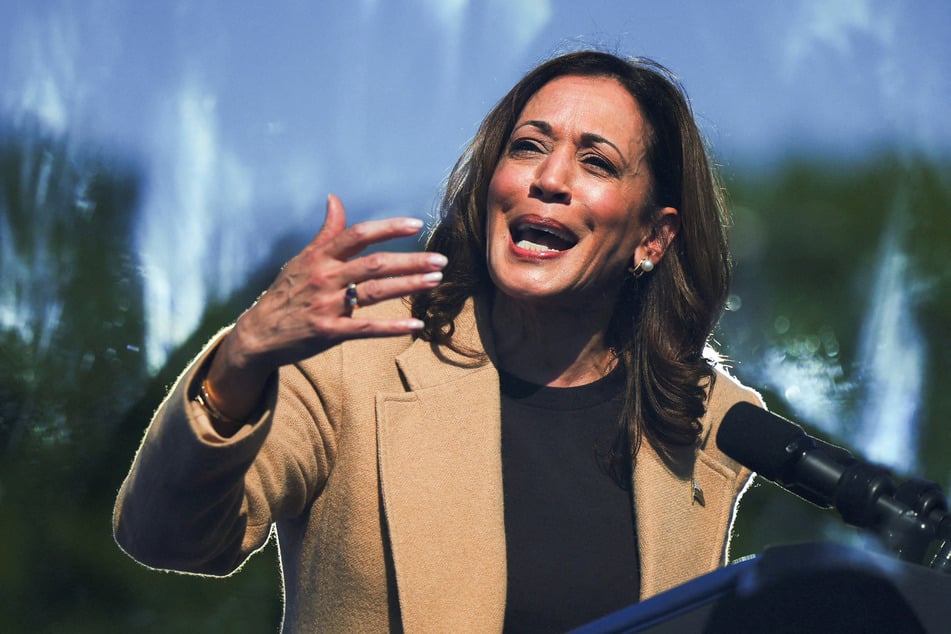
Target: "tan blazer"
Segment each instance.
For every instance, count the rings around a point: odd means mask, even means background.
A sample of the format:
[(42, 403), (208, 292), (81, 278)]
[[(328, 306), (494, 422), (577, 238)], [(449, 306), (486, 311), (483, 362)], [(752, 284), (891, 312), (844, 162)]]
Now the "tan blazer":
[[(228, 440), (217, 436), (192, 396), (217, 339), (186, 370), (156, 414), (118, 497), (114, 518), (115, 537), (123, 549), (147, 566), (207, 574), (229, 574), (267, 541), (272, 524), (276, 523), (285, 588), (285, 632), (361, 632), (500, 632), (507, 593), (501, 464), (499, 383), (495, 366), (404, 337), (348, 342), (293, 367), (282, 368), (261, 417)], [(725, 411), (739, 399), (761, 404), (758, 396), (720, 371), (710, 396), (700, 448), (686, 453), (673, 468), (668, 467), (648, 443), (642, 445), (633, 473), (634, 499), (643, 599), (723, 565), (736, 502), (751, 473), (717, 451), (712, 434)], [(459, 342), (494, 355), (486, 320), (470, 304), (456, 322)], [(396, 301), (360, 310), (372, 315), (407, 311)]]

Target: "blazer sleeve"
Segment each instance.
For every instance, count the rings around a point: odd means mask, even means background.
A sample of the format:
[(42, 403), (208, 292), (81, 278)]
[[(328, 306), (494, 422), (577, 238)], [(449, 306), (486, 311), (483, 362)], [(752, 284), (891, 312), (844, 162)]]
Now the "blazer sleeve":
[[(136, 560), (151, 567), (211, 575), (226, 575), (238, 569), (248, 556), (266, 544), (273, 522), (302, 514), (328, 478), (335, 452), (335, 431), (322, 394), (334, 391), (334, 378), (321, 382), (303, 375), (296, 366), (283, 367), (269, 382), (260, 414), (228, 439), (217, 434), (194, 395), (223, 332), (189, 365), (156, 412), (118, 494), (113, 517), (114, 536), (120, 547)], [(340, 354), (331, 349), (321, 363), (339, 363)]]

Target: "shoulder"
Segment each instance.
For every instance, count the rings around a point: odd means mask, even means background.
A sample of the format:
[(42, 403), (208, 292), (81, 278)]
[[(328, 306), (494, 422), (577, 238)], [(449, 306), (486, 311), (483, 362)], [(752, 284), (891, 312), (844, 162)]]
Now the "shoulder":
[[(347, 365), (359, 365), (366, 373), (382, 364), (391, 365), (396, 357), (412, 344), (413, 338), (410, 334), (400, 336), (352, 339), (341, 343), (315, 356), (305, 360), (299, 364), (304, 373), (311, 376), (325, 375), (329, 373), (338, 373)], [(362, 319), (380, 320), (404, 318), (410, 315), (409, 302), (403, 299), (393, 299), (369, 306), (358, 308), (356, 314)]]
[[(486, 365), (485, 355), (473, 357), (410, 335), (390, 337), (355, 339), (349, 340), (298, 364), (303, 380), (322, 391), (346, 395), (363, 395), (382, 392), (398, 392), (452, 380)], [(457, 319), (454, 340), (458, 339), (465, 348), (480, 353), (484, 351), (481, 330), (477, 324), (472, 305), (468, 303)], [(387, 319), (410, 317), (410, 303), (403, 299), (395, 299), (357, 310), (362, 319)]]
[[(379, 391), (398, 391), (403, 388), (395, 359), (414, 342), (411, 335), (393, 337), (353, 339), (341, 343), (290, 366), (282, 367), (279, 372), (279, 381), (282, 397), (304, 403), (306, 408), (323, 409), (333, 421), (339, 419), (347, 408)], [(357, 310), (361, 318), (378, 319), (400, 318), (409, 314), (408, 305), (399, 300), (391, 300)]]
[(763, 399), (757, 391), (743, 384), (730, 372), (729, 368), (720, 363), (716, 363), (714, 367), (714, 377), (709, 388), (706, 407), (707, 411), (705, 418), (712, 418), (717, 425), (727, 410), (735, 404), (742, 401), (749, 402), (760, 407), (765, 407)]
[[(362, 375), (385, 368), (394, 368), (395, 359), (414, 343), (415, 338), (409, 334), (391, 337), (355, 339), (347, 341), (339, 346), (344, 365), (358, 375)], [(410, 305), (407, 299), (394, 299), (358, 309), (355, 315), (362, 319), (379, 320), (410, 318)]]
[(743, 384), (722, 363), (716, 363), (714, 367), (714, 376), (708, 388), (706, 411), (701, 420), (703, 431), (701, 449), (722, 464), (728, 465), (733, 471), (739, 471), (740, 465), (718, 450), (716, 444), (716, 433), (724, 417), (731, 407), (740, 402), (747, 402), (765, 409), (765, 404), (760, 394), (755, 390)]

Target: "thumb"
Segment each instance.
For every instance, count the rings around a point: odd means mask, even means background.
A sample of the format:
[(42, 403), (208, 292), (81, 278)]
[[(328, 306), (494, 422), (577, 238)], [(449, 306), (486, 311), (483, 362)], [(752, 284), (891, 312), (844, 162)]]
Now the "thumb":
[(326, 243), (334, 238), (346, 228), (346, 214), (342, 203), (339, 198), (333, 194), (329, 194), (327, 199), (326, 212), (324, 223), (320, 230), (312, 242), (312, 245), (318, 246)]

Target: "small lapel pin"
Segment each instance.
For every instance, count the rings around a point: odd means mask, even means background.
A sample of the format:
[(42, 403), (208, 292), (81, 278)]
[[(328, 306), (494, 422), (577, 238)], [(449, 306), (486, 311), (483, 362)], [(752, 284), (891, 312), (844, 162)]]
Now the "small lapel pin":
[(705, 506), (704, 494), (702, 488), (697, 484), (695, 480), (691, 480), (692, 490), (692, 503), (698, 503), (702, 506)]

